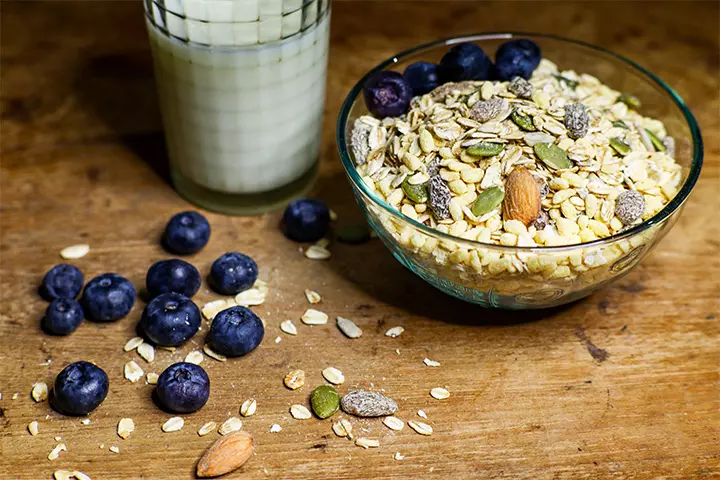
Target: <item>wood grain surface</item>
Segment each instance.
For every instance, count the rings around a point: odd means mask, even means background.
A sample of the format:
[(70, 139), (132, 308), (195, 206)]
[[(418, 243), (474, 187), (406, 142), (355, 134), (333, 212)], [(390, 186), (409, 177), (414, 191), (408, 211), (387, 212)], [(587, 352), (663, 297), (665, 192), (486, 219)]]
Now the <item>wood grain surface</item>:
[[(265, 342), (248, 357), (222, 363), (206, 358), (203, 364), (213, 381), (211, 399), (201, 411), (187, 416), (184, 430), (162, 434), (160, 426), (169, 416), (151, 402), (152, 385), (130, 383), (121, 376), (124, 363), (134, 358), (146, 372), (158, 372), (202, 345), (203, 332), (175, 353), (159, 351), (152, 365), (121, 349), (133, 334), (144, 304), (140, 300), (127, 319), (110, 324), (85, 323), (72, 335), (61, 339), (42, 334), (38, 324), (46, 305), (35, 292), (44, 272), (60, 260), (59, 249), (77, 243), (90, 243), (91, 254), (75, 262), (88, 278), (107, 271), (119, 272), (141, 288), (148, 265), (167, 256), (157, 241), (168, 216), (189, 207), (167, 184), (164, 150), (141, 2), (119, 1), (2, 2), (0, 290), (0, 478), (46, 479), (58, 468), (80, 469), (95, 479), (191, 479), (197, 459), (216, 436), (200, 437), (195, 433), (202, 424), (236, 415), (244, 399), (257, 398), (258, 414), (243, 421), (257, 442), (257, 453), (232, 479), (376, 478), (631, 479), (707, 479), (720, 477), (720, 224), (718, 220), (720, 176), (718, 2), (335, 2), (334, 7), (321, 176), (315, 190), (346, 222), (360, 218), (341, 168), (334, 145), (334, 124), (340, 103), (356, 79), (379, 60), (418, 43), (453, 34), (509, 29), (558, 33), (597, 44), (629, 56), (662, 77), (684, 97), (702, 125), (706, 149), (704, 172), (678, 224), (651, 256), (623, 280), (569, 307), (537, 313), (511, 313), (481, 309), (446, 297), (408, 272), (376, 241), (360, 246), (333, 245), (331, 261), (307, 261), (277, 230), (278, 213), (245, 219), (208, 214), (214, 232), (207, 248), (190, 259), (203, 273), (220, 253), (237, 249), (255, 257), (271, 287), (267, 303), (255, 309), (268, 324)], [(327, 365), (341, 369), (347, 379), (340, 392), (356, 387), (381, 389), (400, 403), (399, 418), (417, 420), (416, 411), (423, 408), (436, 433), (426, 438), (408, 429), (393, 433), (377, 420), (353, 420), (356, 433), (380, 440), (381, 448), (364, 450), (332, 434), (330, 420), (293, 420), (287, 410), (292, 403), (304, 403)], [(35, 381), (49, 382), (69, 361), (95, 361), (111, 376), (110, 394), (86, 426), (31, 400), (30, 391)], [(366, 333), (358, 340), (347, 339), (331, 324), (309, 328), (298, 321), (307, 306), (303, 289), (314, 288), (324, 297), (318, 309), (355, 320)], [(294, 367), (307, 371), (307, 386), (294, 392), (283, 388), (282, 377)], [(125, 441), (115, 434), (119, 418), (133, 417), (137, 430)], [(58, 436), (69, 446), (56, 461), (46, 459)], [(279, 332), (284, 319), (293, 319), (300, 330), (295, 338)], [(427, 394), (435, 386), (446, 386), (453, 396), (440, 402)], [(402, 324), (406, 332), (394, 340), (383, 335), (386, 328)], [(204, 285), (195, 299), (201, 303), (218, 297)], [(25, 427), (38, 419), (40, 434), (32, 438)], [(423, 366), (425, 356), (442, 363), (437, 369)], [(283, 427), (280, 433), (268, 432), (275, 422)]]

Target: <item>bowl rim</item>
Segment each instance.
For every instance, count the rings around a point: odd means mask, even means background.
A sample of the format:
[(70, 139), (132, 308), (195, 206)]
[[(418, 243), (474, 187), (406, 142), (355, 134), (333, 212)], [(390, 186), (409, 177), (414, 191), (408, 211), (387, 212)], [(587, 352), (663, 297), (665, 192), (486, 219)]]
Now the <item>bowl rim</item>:
[[(662, 223), (681, 207), (689, 196), (699, 177), (703, 161), (703, 143), (700, 129), (693, 115), (682, 98), (661, 78), (635, 62), (608, 49), (586, 42), (552, 34), (524, 32), (490, 32), (448, 37), (424, 43), (403, 51), (384, 60), (367, 72), (352, 88), (341, 105), (336, 126), (336, 142), (343, 167), (352, 184), (376, 205), (394, 217), (398, 217), (423, 233), (445, 240), (468, 245), (474, 248), (495, 249), (506, 252), (546, 252), (559, 253), (585, 248), (604, 246), (632, 237)], [(485, 40), (506, 40), (515, 38), (538, 38), (570, 43), (601, 52), (623, 62), (645, 76), (667, 94), (682, 113), (690, 130), (693, 145), (692, 162), (684, 183), (673, 199), (659, 212), (649, 219), (628, 229), (605, 238), (577, 244), (557, 246), (510, 246), (487, 243), (467, 239), (439, 231), (423, 224), (407, 216), (387, 203), (368, 187), (357, 172), (355, 165), (350, 156), (346, 139), (346, 129), (352, 107), (362, 92), (363, 85), (375, 73), (397, 63), (400, 60), (426, 50), (466, 42), (475, 42)]]

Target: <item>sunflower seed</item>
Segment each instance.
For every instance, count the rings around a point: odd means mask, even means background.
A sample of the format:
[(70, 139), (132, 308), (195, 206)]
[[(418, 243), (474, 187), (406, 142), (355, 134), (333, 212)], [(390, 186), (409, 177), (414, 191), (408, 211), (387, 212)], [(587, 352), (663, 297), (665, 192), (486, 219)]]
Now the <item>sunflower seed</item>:
[(142, 358), (149, 363), (153, 361), (155, 356), (155, 350), (153, 346), (147, 343), (143, 342), (142, 344), (138, 345), (137, 350), (138, 355)]
[(124, 374), (125, 378), (133, 383), (137, 382), (141, 378), (143, 377), (144, 373), (141, 367), (133, 360), (125, 364), (124, 369)]
[(217, 423), (212, 421), (205, 423), (197, 432), (199, 436), (204, 436), (216, 430), (217, 428)]
[(39, 432), (38, 423), (37, 421), (33, 421), (29, 423), (27, 428), (29, 432), (32, 436), (36, 436)]
[(65, 248), (60, 251), (60, 256), (65, 259), (78, 259), (83, 257), (89, 253), (90, 247), (86, 244), (77, 244)]
[(323, 247), (317, 245), (313, 245), (305, 250), (305, 256), (310, 259), (317, 260), (325, 260), (330, 258), (331, 252), (327, 249)]
[(257, 409), (257, 403), (255, 399), (249, 399), (244, 401), (240, 408), (240, 414), (245, 417), (251, 416), (255, 414)]
[(151, 385), (157, 384), (157, 383), (159, 376), (158, 374), (153, 372), (149, 372), (146, 376), (146, 380), (148, 384), (153, 384)]
[(123, 418), (118, 422), (117, 429), (117, 435), (126, 440), (130, 434), (135, 430), (135, 426), (134, 421), (130, 418)]
[(242, 429), (243, 423), (239, 418), (235, 417), (231, 417), (224, 422), (219, 428), (218, 433), (223, 436), (235, 431), (238, 431)]
[(352, 432), (352, 424), (347, 420), (343, 419), (333, 424), (332, 428), (334, 433), (339, 437), (348, 437), (348, 439), (353, 439)]
[(404, 332), (404, 328), (401, 326), (397, 326), (391, 328), (386, 331), (385, 336), (395, 338), (399, 336)]
[(433, 367), (438, 367), (441, 365), (440, 362), (435, 361), (428, 358), (425, 358), (423, 361), (426, 366)]
[(225, 362), (227, 361), (227, 357), (219, 353), (218, 353), (211, 349), (211, 347), (207, 344), (206, 343), (203, 347), (203, 352), (208, 356), (216, 361)]
[(341, 407), (346, 413), (362, 417), (374, 417), (390, 415), (394, 414), (397, 410), (397, 403), (392, 399), (377, 392), (370, 392), (362, 390), (356, 390), (350, 392), (341, 399)]
[(430, 394), (434, 399), (442, 400), (447, 398), (451, 395), (447, 389), (439, 387), (438, 387), (431, 389)]
[(355, 442), (357, 446), (358, 446), (362, 447), (366, 449), (371, 448), (377, 448), (381, 445), (380, 444), (379, 440), (375, 439), (371, 439), (363, 437), (359, 437), (361, 438), (357, 438)]
[(309, 409), (302, 405), (297, 404), (290, 406), (290, 412), (293, 418), (302, 420), (311, 419), (312, 415)]
[(47, 399), (48, 395), (48, 388), (46, 383), (42, 382), (34, 383), (31, 393), (32, 398), (36, 402), (41, 402)]
[(297, 369), (290, 372), (284, 377), (284, 385), (291, 390), (295, 390), (303, 386), (305, 382), (305, 371)]
[(363, 331), (351, 320), (343, 317), (337, 317), (336, 319), (337, 325), (339, 329), (343, 334), (349, 338), (354, 339), (358, 338), (362, 335)]
[(329, 382), (335, 385), (338, 385), (344, 383), (345, 379), (344, 375), (342, 373), (339, 369), (332, 367), (326, 367), (322, 372), (323, 377)]
[(55, 460), (58, 458), (61, 451), (67, 451), (67, 446), (63, 443), (58, 443), (51, 451), (48, 455), (47, 459), (51, 460)]
[(297, 329), (295, 325), (293, 324), (291, 320), (286, 320), (281, 323), (280, 327), (281, 331), (290, 335), (297, 335)]
[(307, 300), (310, 304), (315, 304), (319, 303), (322, 299), (319, 293), (316, 292), (312, 290), (307, 289), (306, 288), (304, 292)]
[(203, 354), (199, 351), (197, 350), (193, 350), (187, 354), (184, 360), (185, 362), (192, 363), (196, 365), (200, 365), (204, 358)]
[(245, 307), (261, 305), (265, 302), (267, 294), (256, 288), (251, 288), (236, 295), (234, 299), (236, 304), (240, 306), (245, 306)]
[(419, 434), (428, 436), (432, 434), (433, 430), (431, 426), (425, 423), (421, 422), (416, 422), (411, 420), (407, 423), (413, 430)]
[(401, 431), (404, 427), (404, 422), (396, 417), (392, 416), (388, 416), (383, 419), (383, 424), (392, 430), (397, 431)]
[(302, 322), (308, 325), (321, 325), (326, 324), (328, 320), (328, 316), (326, 313), (313, 309), (307, 309), (301, 318)]
[(184, 419), (180, 417), (172, 417), (166, 421), (161, 427), (162, 431), (167, 433), (172, 432), (178, 431), (182, 429), (184, 425)]
[(134, 337), (127, 341), (123, 348), (124, 351), (127, 352), (134, 350), (144, 342), (144, 340), (140, 337)]

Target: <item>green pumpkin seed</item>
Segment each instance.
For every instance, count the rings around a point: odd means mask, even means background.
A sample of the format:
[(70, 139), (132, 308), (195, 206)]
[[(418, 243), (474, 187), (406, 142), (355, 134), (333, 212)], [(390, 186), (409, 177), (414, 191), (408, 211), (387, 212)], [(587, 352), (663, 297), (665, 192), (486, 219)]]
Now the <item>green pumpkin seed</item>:
[(420, 184), (410, 184), (407, 177), (401, 185), (402, 190), (408, 198), (414, 202), (419, 203), (426, 203), (428, 199), (427, 186), (427, 182)]
[(653, 133), (650, 130), (646, 129), (645, 130), (648, 135), (655, 150), (659, 152), (663, 152), (666, 150), (665, 146), (661, 140)]
[(641, 107), (641, 103), (639, 99), (635, 96), (627, 93), (622, 93), (617, 99), (618, 103), (619, 102), (625, 103), (629, 108), (637, 109)]
[(574, 90), (579, 86), (579, 82), (557, 74), (553, 74), (553, 78), (554, 77), (560, 82), (565, 83), (570, 89)]
[(330, 417), (339, 409), (340, 401), (339, 395), (335, 389), (328, 385), (321, 385), (314, 390), (311, 394), (311, 406), (314, 412), (319, 418), (324, 419)]
[(631, 147), (626, 143), (617, 137), (612, 137), (609, 142), (611, 147), (619, 154), (623, 156), (627, 155), (631, 151)]
[(496, 155), (502, 152), (505, 148), (504, 144), (498, 143), (485, 142), (481, 142), (471, 146), (466, 150), (469, 155), (480, 157), (491, 157)]
[(613, 122), (612, 126), (629, 130), (631, 128), (622, 120), (617, 120)]
[(566, 152), (556, 145), (548, 143), (541, 143), (534, 145), (534, 151), (540, 160), (548, 166), (554, 169), (568, 169), (572, 167), (572, 163), (568, 157)]
[(338, 240), (344, 243), (353, 244), (359, 244), (370, 240), (370, 230), (366, 224), (348, 224), (342, 226), (336, 230)]
[(535, 131), (536, 129), (530, 117), (521, 113), (517, 110), (513, 110), (511, 114), (511, 119), (517, 126), (526, 131)]
[(492, 211), (500, 205), (504, 198), (504, 194), (503, 190), (496, 186), (493, 186), (480, 193), (471, 208), (472, 213), (477, 217), (484, 215)]

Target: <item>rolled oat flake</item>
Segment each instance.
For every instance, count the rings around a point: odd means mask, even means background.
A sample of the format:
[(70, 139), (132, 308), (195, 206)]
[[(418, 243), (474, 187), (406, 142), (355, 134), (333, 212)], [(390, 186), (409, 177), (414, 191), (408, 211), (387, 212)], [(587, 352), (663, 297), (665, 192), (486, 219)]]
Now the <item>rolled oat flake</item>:
[(629, 225), (633, 223), (642, 216), (645, 210), (645, 201), (643, 195), (635, 190), (623, 191), (616, 199), (615, 204), (615, 214), (624, 225)]
[(585, 105), (579, 102), (565, 105), (565, 113), (564, 122), (568, 132), (568, 136), (573, 139), (578, 139), (584, 137), (587, 133), (589, 125), (589, 116)]
[(450, 217), (449, 205), (451, 198), (451, 193), (449, 188), (443, 179), (438, 175), (433, 175), (427, 183), (428, 201), (429, 205), (437, 219), (440, 220), (446, 219)]
[(377, 392), (370, 392), (362, 390), (356, 390), (349, 393), (343, 397), (340, 404), (342, 409), (347, 413), (361, 417), (374, 417), (391, 415), (396, 412), (398, 407), (395, 401)]
[(508, 104), (507, 100), (497, 97), (493, 97), (486, 101), (476, 102), (471, 109), (468, 115), (472, 119), (484, 123), (497, 117), (507, 108)]
[(521, 98), (530, 98), (532, 94), (532, 85), (528, 81), (521, 77), (515, 76), (510, 82), (508, 86), (508, 91)]

